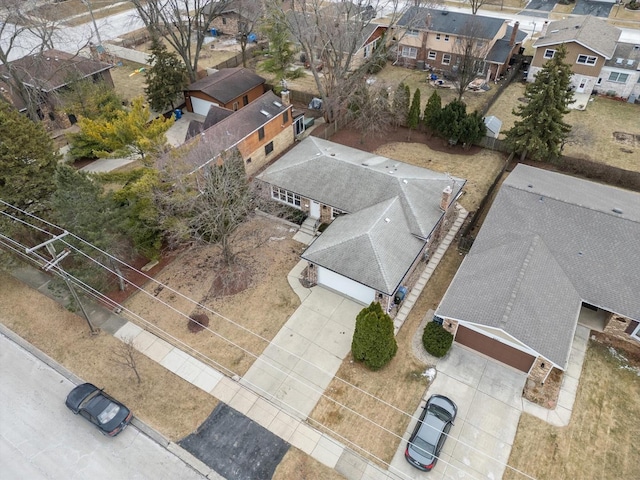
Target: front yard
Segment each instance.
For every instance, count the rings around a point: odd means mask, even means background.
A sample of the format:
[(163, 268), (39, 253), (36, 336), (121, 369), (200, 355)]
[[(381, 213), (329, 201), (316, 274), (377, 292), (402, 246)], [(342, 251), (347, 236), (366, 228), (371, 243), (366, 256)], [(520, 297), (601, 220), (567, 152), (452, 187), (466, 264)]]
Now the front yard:
[[(636, 356), (635, 362), (631, 364), (609, 347), (590, 340), (571, 420), (567, 427), (558, 428), (527, 414), (522, 414), (509, 461), (510, 465), (540, 480), (597, 478), (614, 480), (640, 478), (640, 451), (636, 445), (640, 435), (640, 356)], [(524, 477), (509, 469), (504, 478), (518, 480)]]

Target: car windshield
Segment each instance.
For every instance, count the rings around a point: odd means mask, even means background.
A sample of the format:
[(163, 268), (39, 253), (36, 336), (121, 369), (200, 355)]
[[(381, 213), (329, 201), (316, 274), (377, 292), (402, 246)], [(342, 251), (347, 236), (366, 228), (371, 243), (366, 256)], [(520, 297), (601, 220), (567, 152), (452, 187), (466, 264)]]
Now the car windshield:
[(445, 422), (449, 421), (451, 418), (451, 414), (446, 410), (440, 406), (435, 404), (431, 404), (429, 407), (429, 412), (435, 416), (439, 419)]
[(417, 452), (421, 454), (426, 456), (431, 454), (434, 450), (434, 446), (429, 443), (422, 438), (417, 435), (412, 442), (411, 442)]
[(110, 401), (108, 405), (98, 416), (98, 420), (101, 424), (105, 424), (112, 420), (116, 416), (120, 409), (118, 405)]

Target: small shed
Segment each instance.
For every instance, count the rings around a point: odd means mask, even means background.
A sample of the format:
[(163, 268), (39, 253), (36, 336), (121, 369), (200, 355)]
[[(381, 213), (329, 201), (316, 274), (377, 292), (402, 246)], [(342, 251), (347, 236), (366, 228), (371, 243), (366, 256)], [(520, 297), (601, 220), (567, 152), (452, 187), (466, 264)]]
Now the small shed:
[(484, 122), (487, 129), (486, 136), (490, 138), (498, 138), (501, 130), (502, 125), (502, 121), (495, 116), (488, 116), (484, 118)]

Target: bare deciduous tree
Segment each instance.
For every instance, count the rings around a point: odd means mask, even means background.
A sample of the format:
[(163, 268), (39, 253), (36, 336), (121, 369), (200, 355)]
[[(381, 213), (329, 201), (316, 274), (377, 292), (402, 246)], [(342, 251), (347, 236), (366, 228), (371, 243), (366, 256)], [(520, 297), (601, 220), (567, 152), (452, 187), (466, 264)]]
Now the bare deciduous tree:
[(209, 0), (130, 0), (147, 28), (152, 35), (165, 38), (178, 54), (186, 65), (189, 77), (192, 82), (197, 79), (197, 71), (198, 61), (205, 37), (213, 22), (231, 1), (223, 0), (216, 2)]
[(383, 135), (389, 128), (392, 123), (394, 118), (391, 114), (389, 102), (389, 95), (387, 89), (383, 86), (369, 86), (364, 81), (361, 86), (355, 90), (350, 99), (348, 111), (348, 117), (352, 122), (353, 127), (360, 132), (361, 136), (360, 143), (364, 143), (366, 138), (377, 135)]
[(464, 93), (471, 82), (477, 77), (484, 72), (485, 66), (485, 59), (488, 52), (490, 44), (487, 37), (490, 36), (485, 32), (486, 28), (482, 21), (475, 20), (467, 23), (456, 39), (453, 48), (453, 52), (456, 57), (456, 63), (452, 70), (452, 75), (455, 79), (455, 88), (458, 96), (458, 100), (461, 100)]
[(112, 353), (112, 361), (121, 366), (131, 369), (135, 374), (138, 384), (142, 383), (138, 367), (138, 360), (140, 353), (135, 347), (133, 339), (129, 337), (130, 338), (124, 338), (121, 343), (119, 343)]
[(235, 0), (234, 4), (239, 17), (238, 24), (238, 31), (237, 33), (242, 55), (243, 67), (246, 67), (246, 51), (249, 40), (249, 35), (255, 32), (259, 22), (265, 13), (263, 4), (261, 1), (249, 0)]
[(495, 0), (466, 0), (470, 7), (473, 15), (474, 14), (475, 15), (482, 6), (496, 3)]

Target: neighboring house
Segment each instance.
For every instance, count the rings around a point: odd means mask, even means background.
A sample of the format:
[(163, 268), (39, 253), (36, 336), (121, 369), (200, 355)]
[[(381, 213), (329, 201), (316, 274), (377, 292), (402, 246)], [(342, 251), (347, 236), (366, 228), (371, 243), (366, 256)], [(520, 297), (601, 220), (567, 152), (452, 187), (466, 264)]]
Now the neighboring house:
[(561, 174), (520, 164), (509, 175), (502, 185), (471, 249), (461, 265), (435, 313), (458, 342), (527, 373), (534, 380), (544, 382), (552, 368), (566, 370), (577, 324), (591, 318), (589, 326), (622, 337), (640, 340), (640, 259), (639, 250), (640, 228), (640, 194)]
[(635, 100), (640, 98), (640, 44), (618, 43), (612, 58), (606, 61), (602, 69), (594, 90), (598, 93), (616, 96)]
[(571, 87), (578, 93), (591, 94), (601, 77), (601, 71), (607, 61), (613, 58), (621, 32), (618, 28), (610, 25), (605, 21), (592, 16), (579, 16), (565, 19), (548, 24), (542, 34), (534, 43), (535, 53), (528, 72), (527, 81), (532, 82), (547, 60), (552, 58), (560, 45), (564, 45), (567, 50), (565, 62), (570, 65), (573, 73), (571, 80)]
[(264, 94), (266, 80), (248, 69), (240, 67), (223, 69), (213, 73), (189, 85), (184, 92), (187, 111), (206, 116), (209, 111), (209, 107), (213, 105), (235, 111), (244, 107)]
[[(187, 134), (188, 138), (197, 136), (199, 140), (193, 139), (192, 141), (203, 141), (209, 143), (212, 152), (217, 152), (203, 164), (193, 165), (193, 169), (196, 170), (216, 160), (222, 152), (237, 148), (243, 158), (247, 175), (252, 176), (293, 144), (294, 140), (293, 118), (292, 107), (284, 104), (272, 91), (268, 91), (259, 98), (236, 112), (212, 106), (209, 114), (201, 128), (197, 123), (191, 123)], [(189, 148), (190, 142), (186, 142), (184, 148)]]
[[(94, 82), (102, 81), (113, 87), (113, 83), (110, 72), (113, 65), (99, 61), (95, 61), (79, 55), (74, 55), (56, 50), (48, 50), (40, 53), (27, 56), (0, 66), (0, 94), (23, 114), (28, 110), (23, 97), (17, 91), (15, 82), (20, 81), (27, 91), (31, 99), (35, 102), (37, 115), (51, 128), (61, 128), (69, 126), (70, 120), (66, 115), (58, 112), (59, 102), (58, 94), (66, 89), (71, 82), (83, 79), (90, 79)], [(76, 121), (72, 116), (71, 120)]]
[(460, 195), (465, 180), (432, 171), (314, 137), (308, 137), (255, 178), (269, 185), (272, 198), (305, 212), (318, 223), (330, 224), (301, 256), (309, 263), (304, 275), (310, 283), (323, 285), (365, 304), (377, 301), (388, 311), (400, 286), (411, 287), (416, 280), (416, 269), (437, 246), (455, 215), (455, 199)]
[(465, 43), (464, 38), (476, 39), (474, 53), (479, 56), (484, 63), (480, 69), (480, 76), (484, 76), (487, 80), (497, 78), (505, 72), (513, 55), (518, 52), (527, 34), (518, 30), (518, 22), (512, 27), (503, 19), (412, 6), (397, 22), (395, 35), (398, 40), (396, 63), (404, 66), (455, 72), (461, 60), (462, 47)]
[(232, 35), (236, 35), (240, 33), (249, 33), (248, 30), (254, 28), (256, 21), (261, 15), (261, 3), (254, 0), (227, 0), (222, 7), (220, 2), (213, 2), (208, 4), (203, 7), (203, 15), (208, 15), (211, 9), (217, 9), (219, 15), (215, 17), (211, 23), (210, 28), (215, 29), (217, 34)]

